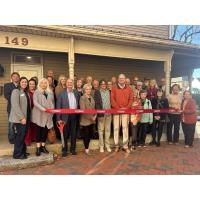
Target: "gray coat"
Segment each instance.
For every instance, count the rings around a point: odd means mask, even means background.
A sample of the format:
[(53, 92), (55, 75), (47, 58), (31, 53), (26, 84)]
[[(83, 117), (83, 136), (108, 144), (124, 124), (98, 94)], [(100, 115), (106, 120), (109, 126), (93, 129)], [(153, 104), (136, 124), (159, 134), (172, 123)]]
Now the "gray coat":
[[(84, 94), (82, 97), (81, 95), (80, 102), (80, 109), (95, 109), (95, 102), (92, 96), (91, 97), (91, 103), (88, 99)], [(95, 120), (94, 122), (91, 118), (96, 114), (81, 114), (80, 125), (85, 126), (92, 125), (90, 124), (95, 124)]]
[(9, 122), (16, 123), (21, 123), (21, 120), (25, 118), (26, 120), (27, 116), (27, 98), (24, 91), (23, 90), (15, 89), (12, 91), (11, 98), (11, 111), (9, 117)]
[(53, 93), (48, 93), (48, 96), (46, 100), (46, 98), (43, 94), (43, 93), (38, 90), (36, 90), (33, 95), (33, 100), (34, 106), (32, 112), (32, 122), (36, 124), (41, 127), (43, 127), (47, 126), (48, 129), (51, 129), (53, 126), (53, 121), (52, 119), (53, 115), (44, 111), (48, 108), (54, 108), (54, 97)]

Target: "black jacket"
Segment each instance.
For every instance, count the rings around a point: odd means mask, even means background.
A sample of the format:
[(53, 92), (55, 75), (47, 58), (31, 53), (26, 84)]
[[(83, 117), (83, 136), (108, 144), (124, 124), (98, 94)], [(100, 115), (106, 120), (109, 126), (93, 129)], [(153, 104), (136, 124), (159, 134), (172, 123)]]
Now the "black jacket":
[[(95, 109), (102, 110), (103, 108), (103, 106), (101, 94), (99, 90), (95, 90), (94, 93), (95, 107)], [(102, 117), (105, 115), (103, 114), (97, 114), (98, 117)]]
[(4, 96), (7, 100), (8, 101), (7, 104), (7, 110), (9, 116), (11, 109), (11, 95), (13, 90), (19, 88), (17, 87), (16, 87), (14, 83), (11, 82), (9, 83), (4, 84)]
[[(158, 106), (158, 100), (157, 98), (153, 98), (151, 101), (152, 105), (152, 109), (164, 109), (169, 108), (169, 106), (168, 99), (166, 98), (164, 98), (160, 100), (160, 104)], [(160, 120), (166, 120), (166, 114), (168, 113), (154, 113), (154, 116), (160, 116)]]

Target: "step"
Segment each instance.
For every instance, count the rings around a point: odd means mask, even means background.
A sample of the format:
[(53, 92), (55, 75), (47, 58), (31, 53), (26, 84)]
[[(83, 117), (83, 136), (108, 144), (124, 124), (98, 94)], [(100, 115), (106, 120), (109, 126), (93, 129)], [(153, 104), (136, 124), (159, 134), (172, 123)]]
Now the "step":
[[(48, 151), (58, 155), (62, 154), (61, 153), (62, 148), (61, 141), (57, 140), (54, 144), (47, 144), (46, 147)], [(5, 146), (5, 144), (2, 149), (0, 144), (0, 157), (3, 156), (12, 156), (13, 152), (14, 145), (7, 144), (9, 145)], [(90, 143), (90, 147), (88, 147), (92, 150), (95, 150), (99, 148), (99, 140), (91, 140)], [(35, 155), (36, 148), (36, 144), (34, 143), (32, 143), (32, 145), (27, 147), (27, 152), (31, 154), (31, 155)], [(77, 152), (84, 149), (83, 141), (81, 140), (77, 140), (76, 146)], [(151, 141), (151, 137), (148, 133), (146, 140), (147, 143)], [(110, 139), (111, 147), (114, 147), (114, 143), (113, 138)], [(120, 142), (121, 143), (122, 143), (121, 139)], [(70, 144), (69, 145), (70, 147)]]
[(22, 169), (34, 167), (38, 166), (51, 164), (54, 163), (54, 154), (52, 153), (48, 153), (50, 154), (43, 154), (40, 156), (39, 157), (35, 156), (31, 156), (26, 159), (21, 160), (19, 159), (13, 159), (12, 157), (8, 156), (6, 156), (0, 157), (0, 172), (8, 170), (18, 169)]
[[(13, 152), (13, 145), (8, 144), (7, 139), (5, 136), (3, 143), (1, 139), (0, 142), (0, 157), (2, 156), (6, 156), (10, 155), (11, 156)], [(61, 146), (61, 141), (57, 140), (54, 144), (47, 144), (46, 147), (49, 151), (59, 155), (61, 154), (62, 144)], [(90, 145), (90, 149), (91, 149), (95, 150), (99, 148), (99, 141), (97, 140), (91, 140)], [(36, 144), (34, 143), (32, 143), (32, 145), (27, 147), (27, 152), (31, 154), (35, 154), (36, 148)], [(77, 152), (83, 149), (84, 149), (83, 141), (81, 140), (77, 140)], [(195, 138), (200, 138), (200, 124), (198, 121), (196, 128)], [(147, 134), (146, 140), (146, 144), (150, 142), (152, 138), (150, 134)], [(182, 132), (182, 129), (180, 129), (180, 135), (179, 139), (182, 140), (184, 140), (184, 136)], [(163, 133), (161, 140), (162, 141), (166, 141), (166, 133)], [(114, 146), (114, 142), (112, 137), (110, 140), (111, 146), (112, 147)]]

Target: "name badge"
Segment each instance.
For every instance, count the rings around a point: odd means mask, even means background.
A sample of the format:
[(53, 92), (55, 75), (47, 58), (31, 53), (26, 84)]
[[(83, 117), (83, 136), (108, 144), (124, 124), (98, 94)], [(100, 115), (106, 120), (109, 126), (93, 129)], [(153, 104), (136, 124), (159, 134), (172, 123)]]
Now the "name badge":
[(25, 94), (20, 94), (21, 97), (25, 96)]

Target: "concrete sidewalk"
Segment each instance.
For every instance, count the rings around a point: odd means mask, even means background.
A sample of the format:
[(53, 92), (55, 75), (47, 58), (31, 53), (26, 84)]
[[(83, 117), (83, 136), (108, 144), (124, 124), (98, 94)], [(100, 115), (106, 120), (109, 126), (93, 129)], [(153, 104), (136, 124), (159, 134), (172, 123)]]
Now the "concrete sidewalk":
[(149, 146), (145, 148), (138, 148), (130, 154), (126, 154), (124, 151), (107, 153), (109, 152), (100, 153), (99, 150), (91, 150), (91, 155), (89, 156), (85, 154), (83, 150), (79, 152), (76, 156), (70, 155), (64, 158), (58, 158), (54, 164), (42, 166), (38, 166), (33, 168), (29, 168), (21, 170), (11, 170), (3, 172), (0, 172), (0, 174), (5, 175), (130, 175), (128, 174), (135, 175), (174, 175), (193, 174), (200, 175), (200, 140), (195, 140), (193, 148), (184, 148), (183, 140), (180, 145), (169, 145), (165, 142), (161, 142), (161, 147)]
[(14, 170), (23, 169), (27, 168), (40, 166), (42, 165), (46, 165), (54, 163), (54, 154), (52, 153), (48, 154), (42, 154), (42, 155), (38, 157), (34, 156), (33, 155), (28, 157), (28, 158), (23, 160), (17, 159), (13, 159), (12, 157), (8, 156), (6, 156), (0, 157), (0, 172), (8, 170)]

